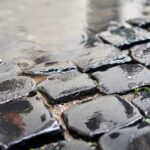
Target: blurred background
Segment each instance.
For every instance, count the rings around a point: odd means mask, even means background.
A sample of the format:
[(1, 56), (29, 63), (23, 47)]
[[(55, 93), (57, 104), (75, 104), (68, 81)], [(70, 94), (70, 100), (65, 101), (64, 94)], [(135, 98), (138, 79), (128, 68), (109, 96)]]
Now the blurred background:
[(6, 0), (0, 0), (0, 32), (1, 30), (0, 39), (0, 51), (1, 55), (5, 54), (9, 59), (10, 48), (13, 53), (11, 54), (11, 58), (15, 58), (18, 54), (12, 45), (12, 44), (17, 42), (17, 48), (23, 45), (21, 41), (31, 41), (25, 46), (29, 47), (33, 44), (30, 43), (39, 43), (48, 46), (51, 51), (56, 52), (57, 50), (65, 53), (68, 51), (74, 51), (78, 49), (81, 45), (89, 43), (93, 40), (95, 33), (96, 33), (106, 28), (110, 21), (116, 21), (123, 22), (128, 19), (140, 17), (144, 15), (148, 16), (150, 13), (149, 0), (23, 0), (12, 0), (14, 1)]

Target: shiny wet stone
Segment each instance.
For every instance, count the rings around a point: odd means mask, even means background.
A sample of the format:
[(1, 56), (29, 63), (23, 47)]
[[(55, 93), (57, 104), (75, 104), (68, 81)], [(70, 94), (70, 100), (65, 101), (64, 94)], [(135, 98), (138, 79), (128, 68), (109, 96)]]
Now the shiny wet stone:
[(74, 140), (69, 142), (63, 141), (61, 141), (55, 144), (48, 146), (46, 146), (42, 148), (36, 149), (39, 150), (93, 150), (86, 142)]
[[(17, 101), (0, 106), (0, 142), (1, 140), (0, 145), (2, 149), (13, 148), (11, 149), (18, 150), (25, 149), (26, 147), (30, 147), (34, 142), (36, 146), (37, 145), (45, 140), (46, 142), (46, 138), (44, 136), (48, 135), (49, 137), (49, 142), (53, 141), (55, 139), (59, 138), (61, 131), (59, 126), (56, 120), (52, 118), (51, 114), (47, 108), (45, 107), (41, 97), (37, 96), (34, 97), (26, 99), (21, 99)], [(22, 146), (24, 147), (20, 148), (18, 148)], [(39, 137), (42, 136), (42, 138)]]
[(132, 101), (133, 104), (140, 109), (145, 116), (146, 117), (150, 118), (150, 93), (146, 93), (136, 98)]
[(24, 71), (23, 73), (27, 75), (50, 75), (51, 73), (58, 72), (62, 73), (67, 72), (69, 72), (77, 70), (76, 66), (71, 62), (69, 61), (62, 62), (54, 61), (51, 62), (51, 61), (43, 63), (42, 63), (38, 65), (37, 65), (33, 68), (25, 70)]
[(133, 28), (128, 28), (121, 26), (123, 27), (113, 28), (112, 29), (99, 33), (97, 36), (106, 42), (111, 44), (119, 48), (124, 49), (129, 48), (131, 46), (149, 41), (150, 41), (150, 33), (145, 30), (135, 27)]
[(100, 91), (101, 92), (106, 94), (121, 93), (125, 93), (138, 87), (146, 86), (150, 85), (150, 80), (149, 75), (150, 77), (150, 71), (141, 65), (137, 64), (124, 64), (119, 66), (113, 67), (105, 71), (94, 72), (92, 76), (97, 80), (98, 84), (98, 88)]
[(131, 49), (131, 54), (134, 60), (144, 65), (149, 67), (150, 65), (150, 43), (145, 44), (139, 45), (138, 45), (132, 48)]
[(55, 103), (66, 102), (70, 100), (73, 100), (77, 98), (82, 98), (80, 97), (94, 93), (95, 93), (96, 85), (95, 85), (93, 80), (89, 78), (89, 76), (85, 74), (82, 74), (78, 72), (69, 72), (71, 73), (60, 74), (56, 74), (49, 76), (48, 80), (43, 81), (38, 87), (38, 90), (48, 97), (48, 101), (51, 103)]
[(133, 26), (142, 27), (140, 28), (149, 29), (150, 27), (150, 18), (146, 17), (141, 17), (143, 18), (135, 18), (127, 21), (127, 23), (131, 24)]
[(106, 134), (100, 138), (99, 143), (98, 142), (100, 150), (116, 150), (114, 149), (123, 150), (149, 150), (150, 148), (150, 125), (144, 122), (134, 127), (128, 128), (123, 129), (114, 131), (107, 134)]
[(141, 119), (141, 117), (142, 117), (137, 108), (136, 109), (133, 105), (117, 96), (106, 96), (102, 97), (99, 97), (92, 101), (73, 106), (73, 107), (67, 110), (63, 113), (63, 117), (66, 124), (69, 130), (86, 138), (94, 138), (102, 134), (110, 131), (116, 128), (122, 128), (130, 125)]
[(79, 68), (82, 72), (86, 72), (90, 70), (96, 69), (101, 67), (108, 66), (116, 64), (121, 64), (126, 62), (130, 62), (131, 60), (131, 59), (128, 55), (124, 53), (119, 51), (120, 50), (112, 46), (105, 44), (100, 44), (97, 46), (92, 48), (84, 49), (81, 50), (79, 55), (75, 62)]
[(20, 76), (17, 77), (3, 78), (0, 80), (0, 104), (4, 104), (15, 100), (29, 95), (34, 91), (35, 87), (35, 83), (31, 78), (25, 77), (18, 77)]

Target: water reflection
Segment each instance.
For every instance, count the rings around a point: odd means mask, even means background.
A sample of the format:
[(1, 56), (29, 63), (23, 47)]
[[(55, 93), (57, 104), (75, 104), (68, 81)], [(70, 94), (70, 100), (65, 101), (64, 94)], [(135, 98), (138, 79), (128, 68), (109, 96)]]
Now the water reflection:
[(86, 27), (93, 32), (99, 32), (99, 31), (104, 29), (109, 23), (111, 21), (118, 21), (123, 22), (126, 20), (143, 16), (143, 12), (145, 5), (147, 1), (145, 0), (87, 0), (86, 5)]
[(96, 33), (101, 31), (107, 28), (110, 23), (110, 22), (114, 22), (116, 21), (121, 23), (125, 23), (126, 20), (136, 18), (142, 17), (145, 12), (144, 13), (145, 7), (145, 6), (149, 4), (149, 0), (86, 0), (85, 14), (85, 35), (83, 39), (83, 43), (87, 46), (88, 44), (88, 46), (94, 43), (96, 39), (95, 36)]
[[(14, 0), (13, 4), (10, 5), (9, 1), (0, 1), (0, 28), (3, 34), (0, 34), (0, 63), (2, 58), (3, 62), (17, 60), (21, 58), (25, 58), (30, 59), (33, 61), (37, 58), (34, 57), (38, 57), (41, 59), (35, 60), (39, 62), (38, 63), (46, 59), (52, 59), (50, 58), (44, 57), (45, 55), (53, 57), (57, 60), (72, 60), (79, 53), (75, 52), (84, 45), (79, 43), (83, 42), (84, 44), (91, 43), (95, 42), (95, 33), (96, 33), (106, 28), (110, 21), (117, 21), (124, 22), (124, 20), (136, 17), (140, 17), (144, 14), (150, 14), (150, 10), (148, 6), (150, 2), (149, 0), (64, 0), (66, 1), (58, 0), (51, 1), (49, 0), (31, 0), (30, 2), (26, 1)], [(29, 41), (28, 44), (19, 41)], [(41, 47), (37, 46), (38, 44), (43, 46)], [(85, 35), (83, 39), (81, 35)], [(32, 48), (33, 42), (35, 46)], [(52, 52), (52, 55), (47, 53)], [(20, 26), (22, 31), (20, 33)], [(47, 6), (48, 2), (50, 4)]]

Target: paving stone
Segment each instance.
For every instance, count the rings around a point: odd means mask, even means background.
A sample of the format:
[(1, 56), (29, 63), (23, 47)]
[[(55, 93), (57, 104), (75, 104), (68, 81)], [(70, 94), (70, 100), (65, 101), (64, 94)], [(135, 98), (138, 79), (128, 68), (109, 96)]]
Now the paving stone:
[(4, 104), (9, 102), (20, 98), (23, 97), (27, 96), (33, 92), (35, 88), (35, 83), (31, 78), (25, 77), (12, 77), (8, 78), (4, 79), (6, 78), (4, 78), (0, 80), (0, 104)]
[[(59, 126), (56, 120), (52, 118), (52, 116), (48, 109), (45, 107), (41, 97), (37, 96), (34, 97), (26, 99), (21, 99), (17, 101), (3, 105), (0, 108), (0, 142), (1, 140), (0, 145), (2, 149), (4, 149), (11, 148), (15, 150), (19, 150), (19, 146), (23, 145), (25, 147), (31, 146), (33, 141), (37, 144), (38, 144), (45, 139), (44, 136), (49, 135), (49, 142), (59, 138), (61, 133), (60, 127)], [(42, 138), (39, 137), (42, 136)], [(26, 148), (21, 148), (24, 149)]]
[(139, 96), (132, 101), (132, 103), (140, 109), (145, 116), (146, 117), (150, 118), (150, 93), (144, 93), (146, 94), (141, 94), (143, 95)]
[(94, 138), (102, 134), (110, 131), (116, 128), (122, 128), (130, 125), (141, 119), (142, 116), (140, 114), (138, 110), (138, 109), (128, 102), (122, 99), (118, 96), (102, 96), (104, 97), (99, 97), (92, 101), (73, 106), (73, 107), (63, 112), (63, 118), (69, 130), (74, 132), (86, 138)]
[(106, 94), (121, 93), (125, 93), (138, 87), (146, 86), (150, 85), (150, 80), (149, 75), (150, 77), (150, 71), (141, 65), (137, 64), (124, 64), (119, 66), (113, 67), (105, 71), (94, 72), (92, 76), (97, 80), (98, 84), (98, 88), (101, 92)]
[(131, 49), (131, 54), (134, 60), (146, 66), (150, 66), (150, 43), (146, 43), (148, 44), (143, 44), (136, 46), (132, 48)]
[(116, 64), (121, 64), (126, 62), (130, 62), (131, 60), (131, 59), (128, 55), (124, 53), (119, 51), (120, 50), (112, 46), (105, 44), (99, 44), (98, 46), (91, 48), (82, 49), (80, 52), (80, 54), (76, 60), (75, 61), (75, 62), (79, 68), (82, 72), (86, 72), (90, 70), (96, 69), (100, 67), (108, 66)]
[(135, 18), (127, 21), (127, 23), (131, 24), (133, 26), (142, 27), (140, 28), (149, 29), (150, 27), (150, 18), (146, 17), (141, 17), (143, 18)]
[(112, 29), (99, 33), (97, 36), (102, 39), (106, 42), (111, 44), (119, 48), (124, 49), (129, 48), (131, 46), (149, 41), (150, 41), (150, 33), (145, 30), (141, 29), (137, 27), (131, 28), (129, 28), (122, 26), (123, 27), (113, 28)]
[(100, 138), (99, 143), (98, 142), (100, 150), (116, 150), (114, 149), (123, 150), (149, 150), (150, 146), (150, 125), (148, 123), (144, 123), (144, 122), (134, 127), (128, 128), (123, 129), (114, 131), (107, 134), (106, 134)]
[(77, 98), (80, 98), (85, 95), (88, 95), (95, 92), (96, 90), (96, 85), (95, 85), (93, 80), (90, 79), (88, 75), (79, 73), (80, 72), (69, 72), (71, 73), (61, 74), (56, 74), (52, 75), (48, 78), (49, 79), (44, 81), (38, 86), (38, 90), (44, 94), (48, 97), (49, 102), (54, 103), (67, 102), (65, 101), (73, 100)]
[(77, 70), (76, 66), (71, 62), (70, 61), (62, 62), (54, 61), (56, 62), (48, 62), (42, 63), (38, 65), (33, 68), (25, 70), (24, 73), (24, 74), (31, 75), (50, 75), (51, 73), (58, 72), (62, 73), (65, 72), (69, 72)]
[(93, 150), (86, 142), (74, 140), (69, 142), (63, 141), (61, 141), (57, 143), (52, 145), (46, 146), (42, 148), (36, 149), (39, 150)]

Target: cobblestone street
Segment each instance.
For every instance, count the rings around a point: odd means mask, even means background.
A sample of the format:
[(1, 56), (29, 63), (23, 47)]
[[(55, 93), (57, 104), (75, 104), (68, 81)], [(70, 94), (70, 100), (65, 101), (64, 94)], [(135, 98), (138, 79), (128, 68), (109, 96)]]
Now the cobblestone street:
[(0, 0), (0, 106), (0, 150), (116, 150), (150, 150), (150, 56), (150, 1), (112, 0), (82, 0), (37, 0), (28, 0), (24, 1), (18, 0)]

